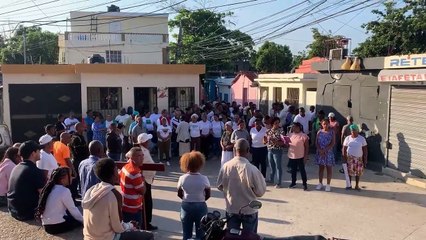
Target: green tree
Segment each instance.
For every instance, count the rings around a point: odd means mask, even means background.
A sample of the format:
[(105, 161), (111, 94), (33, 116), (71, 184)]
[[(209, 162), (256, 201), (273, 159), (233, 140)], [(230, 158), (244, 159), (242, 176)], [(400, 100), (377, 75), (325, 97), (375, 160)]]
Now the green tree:
[[(233, 15), (231, 12), (225, 13), (217, 13), (204, 9), (193, 11), (186, 9), (181, 9), (175, 18), (169, 21), (170, 28), (176, 32), (172, 35), (176, 42), (170, 42), (171, 61), (176, 63), (197, 64), (206, 64), (208, 70), (227, 70), (232, 69), (233, 63), (237, 61), (250, 61), (251, 56), (254, 52), (253, 48), (254, 42), (250, 36), (238, 30), (230, 30), (225, 26), (230, 23), (227, 18)], [(179, 28), (182, 33), (179, 38)]]
[(330, 33), (324, 34), (320, 33), (318, 29), (316, 28), (312, 28), (313, 40), (313, 42), (307, 46), (308, 50), (307, 57), (309, 59), (315, 57), (327, 57), (330, 49), (339, 48), (340, 48), (339, 44), (337, 40), (344, 38), (343, 36), (339, 35), (335, 35), (335, 36)]
[(302, 52), (298, 52), (298, 54), (293, 56), (292, 66), (293, 68), (297, 68), (298, 66), (302, 64), (302, 61), (308, 59), (307, 56), (307, 55), (306, 51), (300, 51)]
[(257, 70), (263, 73), (280, 73), (289, 72), (292, 68), (292, 62), (293, 60), (291, 51), (287, 45), (281, 45), (271, 42), (266, 41), (259, 49), (257, 53), (256, 66)]
[(396, 1), (388, 1), (384, 3), (385, 8), (383, 11), (379, 10), (373, 10), (372, 12), (378, 16), (378, 19), (370, 22), (362, 26), (371, 36), (367, 38), (364, 42), (360, 44), (358, 48), (354, 49), (354, 53), (362, 57), (367, 57), (384, 56), (402, 54), (413, 54), (426, 52), (426, 0), (404, 0), (404, 6), (398, 8)]
[(27, 63), (32, 64), (58, 64), (58, 38), (57, 34), (46, 31), (42, 31), (42, 29), (38, 27), (26, 27), (20, 26), (12, 37), (6, 40), (4, 46), (0, 48), (0, 62), (10, 64), (24, 64), (24, 40), (23, 34), (25, 30), (26, 37), (26, 47)]

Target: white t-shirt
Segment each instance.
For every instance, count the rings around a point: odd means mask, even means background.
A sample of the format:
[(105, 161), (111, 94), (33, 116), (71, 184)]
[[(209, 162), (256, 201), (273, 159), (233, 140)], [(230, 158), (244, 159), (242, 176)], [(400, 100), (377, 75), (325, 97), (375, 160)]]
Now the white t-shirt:
[(221, 138), (223, 130), (224, 130), (224, 123), (220, 121), (214, 121), (211, 123), (213, 135), (214, 138)]
[(77, 131), (75, 129), (75, 124), (80, 122), (79, 121), (77, 118), (70, 119), (72, 118), (66, 118), (64, 122), (66, 126), (70, 126), (68, 131), (66, 132), (73, 132)]
[(307, 115), (304, 116), (306, 117), (303, 117), (299, 114), (295, 117), (293, 122), (297, 122), (301, 124), (303, 127), (303, 132), (307, 134), (308, 132), (309, 134), (309, 119)]
[(183, 199), (181, 199), (185, 202), (205, 202), (205, 189), (210, 188), (210, 184), (208, 179), (206, 176), (202, 175), (199, 173), (187, 173), (181, 176), (180, 176), (178, 181), (177, 188), (182, 188), (184, 193)]
[(211, 127), (212, 129), (211, 123), (211, 121), (210, 123), (207, 119), (207, 121), (203, 122), (205, 121), (199, 121), (198, 123), (201, 129), (201, 133), (204, 135), (208, 135), (210, 131)]
[[(170, 135), (172, 131), (170, 126), (166, 126), (160, 125), (159, 127), (158, 125), (157, 131), (163, 139), (164, 138), (169, 137), (169, 135)], [(158, 138), (158, 141), (162, 141), (162, 139)]]
[(266, 134), (266, 128), (264, 127), (262, 127), (260, 131), (257, 131), (256, 127), (252, 127), (250, 131), (250, 135), (252, 140), (252, 147), (255, 148), (259, 148), (267, 146), (263, 143), (264, 138)]
[(161, 114), (158, 114), (152, 113), (150, 117), (151, 121), (156, 124), (158, 119), (160, 118)]
[(153, 131), (154, 129), (154, 125), (153, 121), (149, 118), (145, 117), (142, 118), (143, 123), (147, 130), (148, 131)]
[(123, 123), (131, 116), (127, 114), (123, 115), (120, 115), (116, 116), (115, 121), (117, 121), (119, 123)]
[(249, 128), (255, 127), (254, 126), (254, 125), (256, 118), (254, 115), (252, 118), (250, 118), (248, 126), (249, 126)]
[(109, 128), (110, 126), (113, 122), (113, 120), (109, 121), (106, 120), (105, 122), (106, 128)]
[(59, 167), (57, 162), (53, 154), (45, 152), (46, 151), (42, 150), (40, 152), (40, 160), (36, 162), (36, 166), (40, 169), (49, 171), (47, 176), (49, 179), (52, 172), (52, 171)]
[(201, 129), (199, 122), (195, 122), (197, 123), (190, 122), (189, 124), (190, 136), (193, 138), (202, 136), (201, 135), (200, 133)]
[(42, 215), (42, 224), (45, 225), (56, 224), (60, 223), (65, 222), (63, 216), (66, 215), (66, 210), (68, 210), (74, 218), (78, 221), (83, 222), (83, 218), (81, 213), (76, 206), (75, 206), (69, 189), (61, 185), (55, 185), (52, 190), (48, 197), (46, 202), (46, 206), (43, 214)]
[(367, 146), (367, 144), (366, 139), (362, 136), (358, 135), (358, 137), (354, 138), (351, 136), (347, 136), (344, 141), (343, 146), (346, 146), (347, 148), (347, 154), (351, 156), (358, 157), (362, 157), (363, 155), (362, 147)]

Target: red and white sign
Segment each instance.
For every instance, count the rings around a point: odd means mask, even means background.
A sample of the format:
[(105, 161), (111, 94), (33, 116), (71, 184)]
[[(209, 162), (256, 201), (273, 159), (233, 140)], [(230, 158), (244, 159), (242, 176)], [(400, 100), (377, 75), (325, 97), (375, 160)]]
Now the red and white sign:
[(411, 70), (381, 70), (378, 76), (378, 81), (381, 82), (403, 82), (426, 81), (426, 69), (415, 69)]

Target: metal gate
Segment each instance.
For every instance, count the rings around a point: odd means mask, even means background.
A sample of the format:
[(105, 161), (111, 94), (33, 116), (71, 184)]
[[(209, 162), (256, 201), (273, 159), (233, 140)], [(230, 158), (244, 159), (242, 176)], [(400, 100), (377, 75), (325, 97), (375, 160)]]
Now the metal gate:
[(14, 142), (20, 142), (31, 139), (36, 140), (44, 133), (44, 126), (50, 123), (54, 124), (57, 120), (56, 118), (59, 113), (67, 115), (71, 110), (75, 112), (76, 116), (81, 116), (81, 89), (80, 84), (9, 84), (9, 91), (12, 138)]
[(426, 168), (426, 128), (424, 127), (426, 122), (426, 88), (422, 88), (392, 87), (390, 108), (389, 131), (388, 165), (403, 172), (411, 172), (412, 175), (425, 178)]

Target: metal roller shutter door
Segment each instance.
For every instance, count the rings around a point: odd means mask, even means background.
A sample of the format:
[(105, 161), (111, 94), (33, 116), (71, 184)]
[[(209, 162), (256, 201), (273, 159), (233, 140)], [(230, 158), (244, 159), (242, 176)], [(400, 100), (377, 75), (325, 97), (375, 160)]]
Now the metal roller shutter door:
[(389, 141), (392, 147), (388, 152), (388, 165), (403, 172), (411, 172), (412, 175), (424, 178), (426, 177), (426, 102), (426, 88), (414, 88), (392, 87), (390, 110)]

